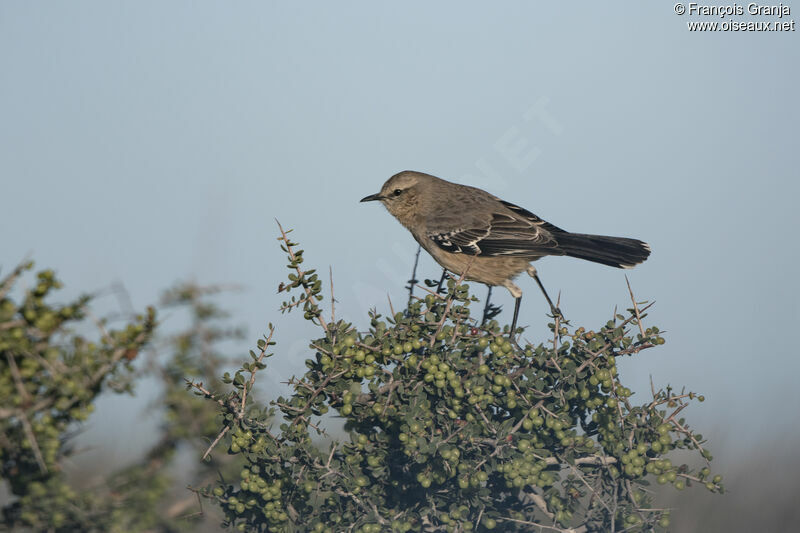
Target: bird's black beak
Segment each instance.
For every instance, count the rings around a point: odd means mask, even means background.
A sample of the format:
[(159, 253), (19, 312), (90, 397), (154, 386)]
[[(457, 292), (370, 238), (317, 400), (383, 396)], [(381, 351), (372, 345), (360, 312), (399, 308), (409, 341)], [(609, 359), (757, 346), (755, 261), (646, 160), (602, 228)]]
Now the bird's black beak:
[(384, 198), (379, 194), (381, 193), (377, 193), (365, 197), (360, 200), (360, 202), (365, 202), (372, 201), (381, 200)]

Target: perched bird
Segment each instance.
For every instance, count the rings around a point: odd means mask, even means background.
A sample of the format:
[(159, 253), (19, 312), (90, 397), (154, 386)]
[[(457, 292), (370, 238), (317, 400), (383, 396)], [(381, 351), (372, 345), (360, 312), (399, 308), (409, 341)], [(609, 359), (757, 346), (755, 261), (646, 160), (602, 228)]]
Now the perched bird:
[(537, 281), (554, 314), (561, 314), (551, 301), (531, 262), (548, 255), (569, 256), (620, 268), (630, 268), (646, 260), (651, 248), (644, 242), (634, 239), (567, 232), (545, 221), (529, 211), (474, 187), (457, 184), (420, 172), (402, 171), (385, 182), (380, 192), (363, 198), (361, 202), (380, 201), (395, 218), (410, 231), (419, 244), (443, 267), (457, 275), (466, 273), (465, 278), (493, 286), (505, 286), (516, 299), (511, 334), (515, 332), (522, 292), (512, 280), (524, 270)]

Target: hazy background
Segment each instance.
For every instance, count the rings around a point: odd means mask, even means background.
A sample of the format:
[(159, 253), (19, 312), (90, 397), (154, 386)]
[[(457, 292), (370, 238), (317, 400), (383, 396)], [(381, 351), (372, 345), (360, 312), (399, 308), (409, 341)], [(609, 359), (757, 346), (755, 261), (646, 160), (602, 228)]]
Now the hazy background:
[[(628, 274), (637, 298), (657, 301), (648, 321), (667, 331), (666, 345), (619, 364), (641, 402), (646, 400), (651, 375), (658, 386), (671, 382), (705, 394), (706, 403), (688, 410), (689, 421), (702, 430), (733, 493), (764, 474), (766, 490), (776, 490), (775, 479), (800, 474), (793, 452), (800, 443), (796, 383), (800, 365), (794, 333), (800, 314), (798, 282), (798, 109), (800, 49), (797, 33), (696, 33), (687, 31), (686, 21), (723, 19), (675, 14), (669, 2), (553, 3), (389, 2), (0, 2), (0, 264), (5, 272), (29, 253), (41, 266), (54, 266), (72, 294), (99, 290), (121, 280), (138, 309), (156, 301), (161, 291), (179, 278), (239, 284), (245, 289), (225, 300), (253, 340), (239, 347), (243, 355), (271, 320), (277, 324), (278, 354), (259, 386), (272, 397), (291, 374), (302, 372), (308, 328), (299, 315), (280, 316), (276, 286), (286, 273), (274, 218), (291, 229), (306, 250), (306, 262), (324, 270), (333, 266), (338, 313), (364, 326), (368, 307), (388, 310), (387, 295), (402, 304), (417, 244), (379, 205), (357, 203), (398, 170), (413, 169), (484, 188), (568, 230), (637, 237), (650, 242), (654, 255)], [(547, 258), (536, 264), (543, 281), (573, 324), (596, 328), (629, 303), (623, 271), (566, 258)], [(145, 387), (139, 400), (108, 399), (90, 421), (87, 436), (106, 454), (121, 461), (139, 452), (153, 418), (141, 414), (153, 392)], [(547, 307), (533, 281), (520, 278), (525, 295), (520, 319), (530, 340), (545, 338)], [(437, 277), (440, 271), (426, 255), (421, 264), (423, 277)], [(497, 289), (494, 301), (510, 307), (511, 297)], [(745, 16), (735, 20), (758, 21), (777, 19)], [(708, 500), (719, 506), (736, 495)]]

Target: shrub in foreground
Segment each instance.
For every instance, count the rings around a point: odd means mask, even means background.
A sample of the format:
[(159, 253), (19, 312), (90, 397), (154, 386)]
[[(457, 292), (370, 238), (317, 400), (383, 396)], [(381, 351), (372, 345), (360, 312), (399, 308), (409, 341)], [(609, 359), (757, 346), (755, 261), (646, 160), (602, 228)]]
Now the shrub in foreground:
[[(281, 239), (291, 273), (278, 290), (293, 293), (282, 310), (298, 309), (320, 328), (320, 337), (310, 342), (306, 375), (288, 381), (294, 392), (264, 408), (251, 402), (254, 381), (274, 345), (272, 326), (241, 370), (225, 377), (229, 392), (210, 391), (198, 383), (189, 383), (196, 393), (218, 403), (225, 422), (217, 439), (246, 461), (238, 480), (222, 482), (204, 492), (224, 508), (227, 524), (243, 531), (454, 531), (652, 531), (669, 527), (669, 512), (655, 506), (649, 483), (670, 484), (678, 491), (693, 485), (722, 493), (721, 477), (710, 475), (710, 451), (680, 415), (690, 401), (704, 398), (668, 387), (653, 391), (653, 398), (638, 404), (618, 372), (617, 359), (636, 356), (665, 342), (657, 327), (643, 325), (647, 309), (632, 299), (631, 309), (595, 329), (577, 327), (554, 317), (546, 342), (518, 346), (494, 319), (480, 325), (472, 315), (475, 300), (462, 280), (448, 279), (444, 293), (430, 291), (387, 318), (371, 311), (369, 330), (360, 332), (344, 320), (324, 317), (322, 309), (322, 282), (314, 270), (303, 268), (303, 254), (281, 229)], [(334, 414), (345, 420), (346, 440), (325, 439), (325, 418)], [(697, 452), (701, 468), (675, 463), (671, 452), (681, 449)]]

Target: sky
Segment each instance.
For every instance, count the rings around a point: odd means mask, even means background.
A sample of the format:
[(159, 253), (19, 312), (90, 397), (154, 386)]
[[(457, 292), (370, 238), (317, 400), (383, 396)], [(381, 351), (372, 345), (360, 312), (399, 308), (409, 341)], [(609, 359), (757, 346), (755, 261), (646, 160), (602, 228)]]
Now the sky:
[[(389, 300), (403, 302), (417, 244), (380, 205), (358, 203), (394, 173), (409, 169), (480, 187), (570, 231), (636, 237), (652, 245), (651, 259), (627, 274), (638, 300), (657, 301), (645, 322), (665, 330), (666, 345), (620, 362), (621, 375), (644, 403), (651, 383), (681, 385), (706, 395), (707, 402), (687, 410), (689, 420), (718, 446), (752, 445), (766, 434), (792, 434), (800, 422), (794, 390), (800, 365), (793, 333), (800, 316), (798, 279), (798, 109), (800, 49), (797, 32), (689, 32), (686, 21), (726, 21), (732, 18), (678, 15), (668, 2), (403, 2), (33, 2), (0, 2), (0, 266), (5, 273), (26, 256), (56, 270), (72, 295), (123, 282), (137, 310), (157, 301), (162, 290), (182, 279), (242, 286), (223, 300), (250, 337), (238, 347), (243, 358), (270, 321), (276, 323), (277, 353), (260, 385), (273, 397), (287, 378), (303, 372), (308, 338), (319, 333), (296, 314), (280, 315), (277, 286), (287, 272), (277, 241), (277, 218), (303, 246), (307, 265), (333, 272), (338, 314), (364, 327), (370, 307), (386, 314)], [(573, 324), (596, 329), (630, 303), (623, 271), (558, 256), (536, 262), (541, 279)], [(547, 307), (534, 282), (523, 276), (521, 322), (532, 342), (547, 339)], [(108, 407), (94, 417), (95, 428), (111, 426), (121, 447), (138, 431)], [(422, 257), (420, 275), (437, 279), (440, 272), (430, 257)], [(498, 288), (493, 299), (510, 311), (512, 298)], [(744, 15), (735, 20), (759, 21), (779, 19)], [(729, 440), (733, 423), (748, 427)], [(487, 289), (472, 284), (482, 299)]]

